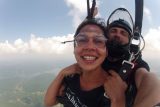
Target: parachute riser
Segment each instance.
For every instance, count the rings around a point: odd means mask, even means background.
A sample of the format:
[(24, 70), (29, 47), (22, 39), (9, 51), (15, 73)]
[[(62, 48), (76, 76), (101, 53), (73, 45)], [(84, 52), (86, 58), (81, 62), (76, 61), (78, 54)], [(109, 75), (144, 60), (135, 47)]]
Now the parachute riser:
[(96, 0), (93, 0), (91, 9), (90, 7), (90, 3), (89, 0), (87, 0), (87, 19), (92, 19), (94, 16), (94, 11), (96, 4)]

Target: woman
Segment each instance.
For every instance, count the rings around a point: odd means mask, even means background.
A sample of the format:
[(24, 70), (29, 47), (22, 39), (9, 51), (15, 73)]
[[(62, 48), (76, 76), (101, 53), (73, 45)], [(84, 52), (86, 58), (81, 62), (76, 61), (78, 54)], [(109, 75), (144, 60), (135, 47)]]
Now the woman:
[[(126, 85), (121, 79), (118, 75), (111, 71), (110, 74), (106, 73), (102, 68), (101, 65), (108, 54), (108, 52), (106, 46), (106, 42), (107, 42), (104, 23), (102, 20), (94, 18), (95, 19), (87, 19), (79, 25), (75, 34), (74, 39), (74, 54), (77, 61), (77, 66), (73, 65), (70, 66), (60, 71), (56, 78), (55, 79), (51, 84), (48, 89), (45, 98), (45, 105), (48, 107), (57, 104), (58, 102), (62, 103), (65, 107), (118, 107), (123, 107), (125, 104), (125, 100), (124, 102), (125, 97), (120, 97), (122, 96), (120, 95), (125, 96), (125, 91), (127, 87)], [(121, 84), (122, 90), (115, 91), (112, 84), (109, 79), (115, 80), (119, 80)], [(106, 92), (107, 90), (107, 95), (109, 96), (110, 100), (104, 97), (105, 90)], [(115, 76), (115, 78), (110, 78), (110, 75)], [(109, 88), (105, 89), (104, 90), (104, 86)], [(78, 71), (76, 67), (80, 67)], [(113, 89), (113, 92), (109, 92), (112, 91)]]

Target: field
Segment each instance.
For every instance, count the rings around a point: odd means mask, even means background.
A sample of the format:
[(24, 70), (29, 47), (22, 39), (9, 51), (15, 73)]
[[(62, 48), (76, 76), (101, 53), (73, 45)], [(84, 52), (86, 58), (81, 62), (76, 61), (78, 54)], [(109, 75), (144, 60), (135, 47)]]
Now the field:
[[(29, 78), (25, 77), (21, 78), (23, 77), (6, 78), (4, 78), (0, 80), (0, 107), (44, 107), (43, 100), (45, 92), (49, 84), (53, 79), (53, 75), (49, 74), (42, 74), (44, 75), (39, 75), (35, 77)], [(60, 105), (59, 105), (55, 107), (60, 107)]]
[[(48, 86), (54, 78), (55, 77), (54, 74), (50, 73), (44, 73), (34, 76), (18, 76), (16, 73), (16, 76), (14, 76), (12, 75), (1, 78), (0, 79), (0, 107), (44, 107), (43, 101), (44, 97), (44, 95)], [(62, 105), (58, 105), (54, 107), (62, 107)]]

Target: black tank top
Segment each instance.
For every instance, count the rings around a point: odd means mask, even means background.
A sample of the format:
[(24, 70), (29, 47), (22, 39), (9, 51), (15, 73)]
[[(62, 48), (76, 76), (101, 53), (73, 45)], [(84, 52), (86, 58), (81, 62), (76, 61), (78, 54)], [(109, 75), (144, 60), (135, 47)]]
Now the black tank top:
[(60, 103), (61, 103), (65, 106), (63, 107), (110, 107), (110, 100), (105, 97), (104, 96), (104, 87), (102, 86), (98, 87), (88, 91), (81, 90), (80, 85), (80, 75), (76, 74), (76, 75), (69, 76), (64, 79), (65, 88), (64, 93), (64, 95), (62, 96), (57, 97)]

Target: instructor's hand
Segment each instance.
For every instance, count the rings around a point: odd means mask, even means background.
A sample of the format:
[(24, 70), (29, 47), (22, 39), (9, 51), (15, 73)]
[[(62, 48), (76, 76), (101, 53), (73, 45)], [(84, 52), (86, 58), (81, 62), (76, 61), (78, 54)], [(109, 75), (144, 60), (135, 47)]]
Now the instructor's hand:
[(104, 85), (105, 90), (105, 94), (110, 98), (111, 102), (112, 103), (116, 103), (114, 104), (122, 102), (125, 104), (125, 92), (127, 88), (127, 84), (123, 81), (119, 75), (119, 74), (112, 70), (110, 70), (109, 73), (106, 74), (106, 79)]

